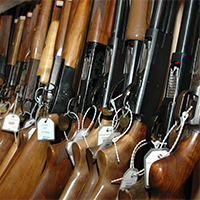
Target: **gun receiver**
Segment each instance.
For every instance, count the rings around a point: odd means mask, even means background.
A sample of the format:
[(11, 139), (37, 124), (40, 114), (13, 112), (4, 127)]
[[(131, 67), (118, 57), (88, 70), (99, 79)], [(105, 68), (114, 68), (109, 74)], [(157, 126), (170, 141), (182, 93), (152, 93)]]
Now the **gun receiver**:
[[(134, 110), (136, 114), (143, 116), (142, 120), (144, 124), (148, 124), (150, 118), (153, 114), (157, 108), (162, 95), (165, 79), (167, 71), (172, 41), (172, 35), (177, 8), (177, 1), (155, 1), (151, 20), (150, 27), (146, 32), (141, 59), (135, 73), (135, 76), (133, 80), (130, 99), (132, 110)], [(152, 90), (154, 91), (154, 95), (152, 95)]]
[(73, 91), (73, 82), (76, 66), (80, 53), (83, 43), (85, 34), (87, 30), (87, 24), (89, 16), (89, 12), (91, 7), (92, 6), (91, 1), (86, 0), (82, 0), (78, 2), (78, 5), (76, 11), (74, 15), (73, 22), (66, 37), (62, 57), (62, 62), (60, 67), (60, 71), (56, 82), (56, 87), (57, 85), (58, 89), (53, 106), (50, 110), (51, 113), (58, 113), (59, 115), (65, 111), (66, 105), (70, 98), (71, 99), (74, 95), (75, 91)]
[[(169, 71), (168, 79), (166, 87), (165, 95), (161, 107), (156, 111), (156, 116), (152, 117), (148, 127), (147, 136), (148, 140), (150, 140), (151, 135), (155, 136), (153, 137), (163, 139), (166, 134), (174, 123), (174, 114), (178, 95), (179, 95), (181, 91), (191, 88), (191, 80), (194, 67), (195, 48), (197, 43), (199, 21), (198, 12), (198, 1), (189, 1), (185, 3), (181, 26), (177, 45), (176, 52), (172, 54), (172, 56)], [(160, 128), (155, 129), (159, 126)], [(195, 12), (195, 18), (194, 14)]]
[[(79, 86), (80, 86), (77, 95), (80, 99), (77, 106), (77, 112), (83, 114), (87, 108), (91, 106), (91, 95), (95, 87), (96, 87), (100, 84), (99, 81), (103, 73), (105, 52), (106, 52), (106, 47), (108, 43), (108, 39), (110, 38), (112, 29), (116, 0), (111, 0), (105, 1), (102, 5), (102, 1), (96, 0), (94, 3), (91, 18), (87, 39), (87, 43), (85, 47), (82, 69), (81, 78)], [(102, 106), (102, 102), (100, 102), (100, 107)], [(97, 105), (97, 102), (94, 103)]]

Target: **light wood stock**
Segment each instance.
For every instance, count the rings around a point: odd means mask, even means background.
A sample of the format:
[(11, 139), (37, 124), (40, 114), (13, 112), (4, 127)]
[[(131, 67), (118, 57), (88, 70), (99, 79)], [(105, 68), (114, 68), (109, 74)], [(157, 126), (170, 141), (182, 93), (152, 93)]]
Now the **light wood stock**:
[(168, 156), (153, 163), (151, 166), (149, 174), (149, 180), (151, 192), (151, 199), (185, 199), (184, 192), (184, 187), (185, 183), (193, 170), (196, 164), (200, 158), (200, 137), (199, 130), (191, 132), (191, 135), (187, 139), (183, 139), (180, 144), (176, 151)]
[(48, 32), (46, 40), (44, 49), (43, 50), (40, 62), (38, 69), (37, 76), (40, 76), (40, 81), (42, 84), (46, 84), (48, 83), (51, 72), (52, 66), (53, 66), (54, 52), (55, 43), (58, 29), (59, 25), (59, 21), (52, 21), (49, 29)]
[(64, 3), (63, 7), (62, 8), (60, 19), (59, 21), (60, 21), (59, 25), (58, 32), (55, 45), (54, 53), (55, 57), (57, 55), (61, 56), (62, 54), (64, 43), (66, 36), (68, 24), (71, 8), (71, 6), (72, 2), (67, 0), (65, 0)]
[(0, 56), (1, 54), (4, 58), (5, 57), (7, 56), (8, 46), (9, 39), (10, 35), (12, 20), (12, 15), (1, 15), (0, 18)]
[(84, 37), (87, 23), (88, 19), (91, 2), (90, 0), (79, 0), (76, 11), (74, 15), (73, 21), (66, 39), (62, 57), (65, 61), (64, 65), (75, 69), (77, 61), (78, 60), (82, 45), (82, 44)]
[(126, 35), (126, 39), (129, 40), (136, 40), (143, 41), (146, 31), (148, 28), (150, 24), (151, 2), (152, 4), (151, 0), (132, 0), (131, 6), (130, 8), (127, 26)]
[(7, 64), (10, 65), (14, 66), (16, 63), (19, 50), (19, 48), (21, 41), (23, 30), (25, 22), (26, 17), (25, 16), (21, 16), (18, 20), (17, 25), (16, 25), (13, 37), (12, 43), (8, 57)]
[[(85, 142), (85, 140), (80, 140), (82, 141), (74, 142), (72, 146), (74, 160), (75, 162), (75, 167), (72, 174), (63, 191), (60, 197), (60, 199), (77, 199), (86, 182), (88, 178), (89, 174), (89, 170), (86, 158), (86, 150), (87, 146)], [(100, 128), (100, 126), (97, 127), (92, 129), (90, 133), (86, 138), (87, 142), (89, 146), (96, 146), (97, 144), (97, 134)], [(103, 120), (101, 125), (106, 124), (111, 124), (111, 122), (106, 120)]]
[(34, 34), (32, 40), (31, 47), (31, 51), (30, 56), (33, 60), (34, 59), (40, 60), (41, 57), (44, 44), (47, 31), (49, 18), (52, 4), (53, 1), (51, 0), (42, 0), (41, 3), (40, 11), (38, 16), (36, 25)]
[(114, 145), (108, 148), (98, 151), (97, 156), (97, 161), (99, 172), (99, 180), (92, 194), (89, 198), (90, 199), (115, 199), (120, 185), (118, 184), (112, 184), (111, 181), (119, 178), (123, 177), (123, 175), (128, 168), (129, 167), (131, 155), (134, 148), (137, 144), (140, 141), (144, 139), (146, 134), (147, 126), (140, 122), (136, 120), (134, 124), (128, 134), (122, 137), (116, 144), (120, 160), (120, 163), (118, 163), (116, 155), (116, 153)]
[[(5, 177), (1, 180), (0, 185), (1, 183), (0, 190), (0, 198), (3, 199), (28, 199), (32, 192), (40, 177), (44, 167), (46, 161), (47, 155), (47, 148), (50, 144), (50, 142), (48, 141), (38, 141), (37, 139), (37, 135), (36, 130), (35, 132), (27, 143), (22, 150), (22, 151), (17, 159), (11, 168), (7, 173)], [(53, 114), (48, 117), (51, 117), (55, 123), (56, 126), (58, 121), (58, 116), (57, 114)]]
[(92, 13), (89, 30), (87, 40), (87, 42), (97, 42), (102, 44), (107, 45), (108, 40), (111, 35), (112, 27), (114, 16), (115, 7), (116, 3), (116, 0), (104, 0), (106, 1), (99, 0), (95, 0), (94, 3)]

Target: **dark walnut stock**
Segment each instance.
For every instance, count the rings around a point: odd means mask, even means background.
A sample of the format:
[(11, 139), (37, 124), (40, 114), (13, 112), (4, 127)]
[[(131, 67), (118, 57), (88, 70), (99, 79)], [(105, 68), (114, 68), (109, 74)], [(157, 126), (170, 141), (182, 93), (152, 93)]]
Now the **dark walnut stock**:
[(185, 199), (184, 190), (184, 186), (187, 180), (194, 168), (196, 164), (200, 158), (200, 138), (199, 129), (195, 131), (191, 131), (190, 135), (187, 139), (183, 139), (180, 144), (176, 151), (167, 157), (159, 160), (153, 163), (150, 169), (149, 180), (151, 191), (151, 199)]

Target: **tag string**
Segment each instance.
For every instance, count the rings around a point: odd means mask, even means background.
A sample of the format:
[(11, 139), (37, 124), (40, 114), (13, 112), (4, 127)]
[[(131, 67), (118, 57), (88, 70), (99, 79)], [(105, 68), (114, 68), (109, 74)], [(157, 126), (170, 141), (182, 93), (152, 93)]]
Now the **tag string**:
[[(129, 106), (124, 107), (130, 112), (130, 121), (128, 127), (126, 129), (120, 136), (113, 138), (112, 142), (114, 143), (115, 150), (118, 163), (119, 165), (120, 161), (119, 156), (117, 148), (116, 142), (127, 133), (130, 128), (131, 127), (133, 118), (131, 108), (130, 110)], [(128, 105), (128, 102), (127, 103)]]
[(146, 139), (142, 140), (139, 142), (138, 143), (135, 147), (132, 153), (130, 163), (130, 168), (134, 168), (134, 162), (135, 156), (138, 150), (142, 147), (148, 144), (146, 141)]

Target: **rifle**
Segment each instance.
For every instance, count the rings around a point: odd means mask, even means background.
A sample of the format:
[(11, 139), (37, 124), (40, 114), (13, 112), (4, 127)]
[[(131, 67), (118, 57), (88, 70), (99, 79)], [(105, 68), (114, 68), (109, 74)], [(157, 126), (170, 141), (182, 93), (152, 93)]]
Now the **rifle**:
[[(91, 1), (79, 1), (78, 4), (76, 11), (74, 15), (72, 26), (71, 26), (67, 35), (66, 36), (65, 43), (62, 55), (62, 62), (60, 68), (58, 77), (56, 77), (57, 80), (52, 82), (56, 82), (55, 86), (56, 85), (58, 89), (55, 98), (54, 102), (50, 110), (51, 113), (58, 113), (59, 115), (64, 112), (66, 106), (66, 102), (67, 102), (73, 97), (75, 92), (72, 87), (73, 85), (74, 74), (75, 72), (76, 66), (80, 53), (83, 43), (87, 25), (90, 7), (92, 6)], [(70, 45), (72, 44), (77, 44), (75, 45)]]
[(0, 36), (1, 40), (0, 49), (0, 64), (1, 62), (0, 71), (0, 85), (4, 85), (2, 84), (5, 83), (5, 73), (6, 61), (8, 49), (9, 40), (10, 36), (11, 29), (12, 17), (13, 19), (12, 15), (1, 15), (0, 20)]
[[(198, 3), (195, 1), (190, 1), (185, 3), (181, 25), (179, 35), (176, 51), (172, 55), (169, 71), (167, 83), (165, 93), (162, 104), (156, 112), (156, 114), (150, 119), (147, 132), (147, 139), (150, 145), (152, 146), (150, 141), (152, 137), (159, 140), (163, 140), (166, 134), (169, 130), (174, 122), (175, 121), (174, 116), (175, 107), (176, 107), (177, 98), (181, 91), (191, 88), (191, 82), (194, 65), (193, 65), (195, 53), (195, 49), (198, 37), (198, 26), (199, 21), (198, 17)], [(195, 13), (195, 18), (193, 14), (193, 13)]]
[[(130, 104), (132, 105), (131, 110), (135, 110), (135, 119), (131, 129), (128, 134), (119, 137), (120, 140), (117, 141), (115, 145), (110, 146), (109, 148), (98, 151), (97, 155), (97, 159), (99, 174), (99, 180), (93, 192), (89, 198), (90, 199), (114, 198), (117, 196), (117, 192), (119, 188), (119, 184), (112, 183), (112, 180), (121, 177), (128, 168), (129, 161), (132, 153), (133, 149), (139, 141), (144, 139), (146, 132), (147, 128), (147, 124), (148, 118), (153, 114), (153, 107), (154, 111), (158, 105), (159, 100), (158, 99), (153, 103), (150, 104), (146, 100), (150, 98), (149, 93), (150, 92), (146, 93), (146, 89), (148, 88), (152, 91), (154, 87), (155, 82), (161, 86), (163, 86), (163, 80), (159, 82), (159, 78), (155, 77), (151, 77), (151, 73), (156, 72), (158, 67), (160, 67), (159, 63), (154, 63), (155, 59), (159, 61), (159, 55), (156, 53), (165, 53), (169, 55), (171, 39), (171, 33), (173, 29), (173, 25), (174, 19), (176, 12), (176, 2), (166, 1), (155, 1), (154, 3), (153, 14), (151, 19), (150, 28), (146, 32), (144, 43), (144, 45), (151, 44), (148, 48), (148, 55), (144, 64), (144, 76), (140, 76), (139, 69), (136, 70), (136, 75), (134, 78), (133, 83), (136, 84), (137, 78), (141, 77), (141, 87), (136, 87), (139, 91), (139, 93), (131, 91), (130, 95), (131, 94), (138, 98), (132, 102), (130, 99)], [(119, 156), (126, 154), (120, 162), (116, 155), (116, 147)], [(159, 87), (159, 91), (155, 96), (160, 99), (162, 89)], [(144, 94), (144, 98), (140, 98), (140, 94)], [(164, 27), (168, 24), (167, 31)], [(150, 105), (151, 108), (147, 108), (149, 104)], [(167, 76), (163, 73), (162, 76)], [(148, 82), (146, 79), (148, 76)], [(146, 107), (146, 110), (142, 109)], [(158, 69), (160, 71), (164, 70)], [(152, 112), (151, 114), (148, 112)]]
[[(50, 144), (50, 142), (48, 141), (41, 141), (37, 140), (37, 132), (36, 130), (30, 139), (26, 144), (22, 150), (16, 161), (14, 163), (10, 169), (6, 174), (1, 180), (1, 184), (0, 188), (1, 194), (0, 193), (1, 198), (5, 198), (12, 199), (16, 198), (19, 199), (28, 199), (39, 179), (43, 170), (46, 161), (47, 153), (47, 148)], [(53, 114), (49, 117), (55, 122), (55, 125), (57, 125), (58, 118), (58, 114)], [(9, 188), (8, 185), (8, 181), (9, 183)]]

